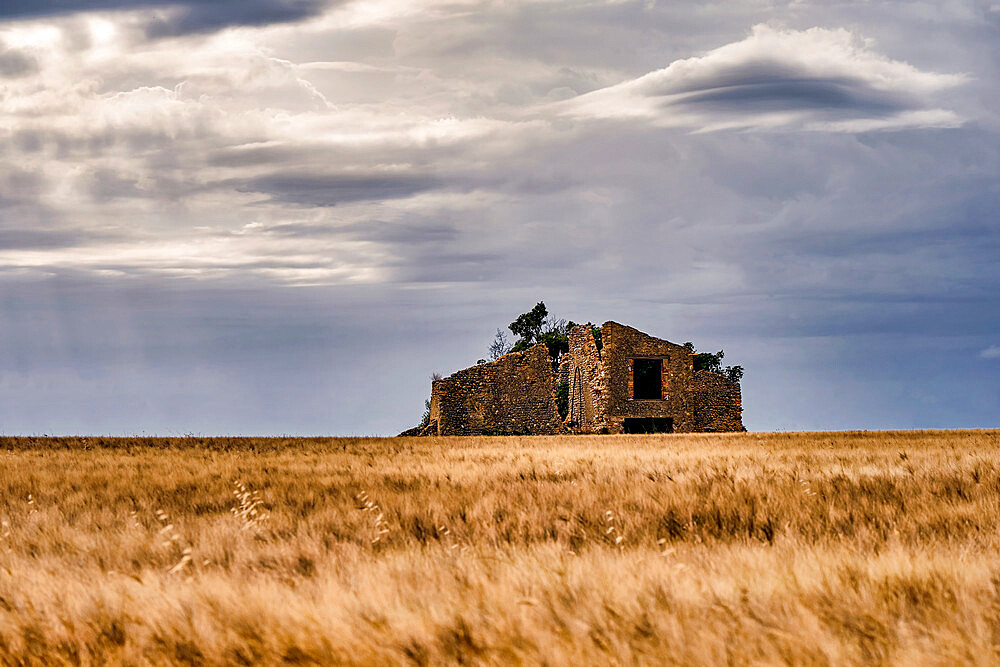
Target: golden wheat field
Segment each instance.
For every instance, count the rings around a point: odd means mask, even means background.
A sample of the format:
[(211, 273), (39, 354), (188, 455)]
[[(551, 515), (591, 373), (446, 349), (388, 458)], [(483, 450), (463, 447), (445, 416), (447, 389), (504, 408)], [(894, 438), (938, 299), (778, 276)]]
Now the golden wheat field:
[(270, 439), (0, 438), (0, 662), (7, 664), (513, 663), (582, 664), (947, 664), (1000, 662), (1000, 431), (953, 431), (504, 438)]

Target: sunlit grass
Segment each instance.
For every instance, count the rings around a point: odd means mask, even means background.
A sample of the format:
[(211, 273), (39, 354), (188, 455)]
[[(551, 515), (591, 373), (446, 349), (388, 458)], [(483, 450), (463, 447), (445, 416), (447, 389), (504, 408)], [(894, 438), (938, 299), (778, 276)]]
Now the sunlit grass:
[(0, 661), (5, 663), (98, 662), (210, 663), (309, 662), (539, 662), (808, 663), (831, 664), (996, 662), (1000, 645), (1000, 432), (996, 431), (405, 439), (0, 439)]

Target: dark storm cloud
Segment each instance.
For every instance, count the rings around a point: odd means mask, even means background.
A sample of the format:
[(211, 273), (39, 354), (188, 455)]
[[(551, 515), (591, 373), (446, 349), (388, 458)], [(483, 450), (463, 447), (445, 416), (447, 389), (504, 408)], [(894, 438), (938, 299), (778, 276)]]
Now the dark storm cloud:
[(188, 4), (176, 17), (166, 20), (158, 20), (150, 23), (147, 27), (147, 34), (152, 37), (172, 36), (190, 33), (208, 32), (234, 25), (258, 25), (298, 21), (316, 14), (323, 9), (326, 4), (325, 0), (241, 0), (219, 1), (207, 0)]
[(421, 192), (431, 190), (440, 185), (439, 180), (432, 176), (408, 174), (321, 175), (294, 172), (270, 174), (232, 184), (237, 191), (267, 194), (271, 200), (302, 206), (326, 207), (349, 202), (406, 198)]
[(0, 20), (46, 16), (98, 10), (127, 10), (145, 8), (176, 8), (178, 13), (167, 19), (157, 19), (147, 25), (147, 33), (152, 37), (172, 36), (191, 33), (208, 32), (231, 26), (244, 25), (260, 25), (301, 20), (317, 14), (329, 3), (325, 0), (47, 0), (25, 2), (18, 0), (2, 0), (0, 4)]
[(761, 111), (806, 110), (825, 109), (840, 112), (852, 110), (863, 115), (882, 115), (901, 111), (907, 108), (907, 100), (874, 89), (860, 81), (854, 81), (838, 78), (823, 79), (788, 76), (784, 78), (776, 74), (767, 78), (756, 78), (733, 82), (722, 82), (688, 93), (677, 103), (686, 106), (732, 111), (742, 110)]

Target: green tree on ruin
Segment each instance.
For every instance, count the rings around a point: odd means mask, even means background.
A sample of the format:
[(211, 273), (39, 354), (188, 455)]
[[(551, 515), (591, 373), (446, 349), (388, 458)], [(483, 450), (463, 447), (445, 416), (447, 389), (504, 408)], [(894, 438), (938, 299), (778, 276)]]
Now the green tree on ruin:
[(701, 353), (697, 352), (692, 342), (686, 342), (684, 345), (692, 355), (693, 359), (694, 371), (703, 370), (713, 372), (728, 378), (734, 382), (739, 382), (742, 378), (744, 374), (744, 368), (738, 365), (723, 367), (721, 362), (724, 357), (724, 351), (721, 350), (715, 353)]

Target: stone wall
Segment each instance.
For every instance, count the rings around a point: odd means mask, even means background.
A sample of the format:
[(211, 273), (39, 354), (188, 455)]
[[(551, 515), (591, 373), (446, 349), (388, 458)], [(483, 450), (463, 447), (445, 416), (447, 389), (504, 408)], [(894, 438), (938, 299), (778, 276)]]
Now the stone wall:
[[(646, 334), (633, 328), (613, 322), (606, 322), (601, 326), (603, 349), (598, 352), (589, 326), (574, 327), (569, 333), (569, 351), (560, 362), (559, 379), (569, 382), (569, 414), (566, 420), (566, 427), (573, 432), (592, 433), (599, 432), (622, 433), (627, 418), (668, 418), (675, 432), (742, 430), (739, 385), (713, 373), (693, 371), (693, 356), (687, 348)], [(661, 391), (659, 399), (633, 399), (635, 361), (640, 359), (660, 360), (661, 366)]]
[[(611, 432), (621, 432), (624, 418), (649, 418), (668, 417), (672, 419), (674, 431), (693, 431), (692, 410), (689, 390), (693, 373), (691, 353), (684, 347), (650, 336), (633, 328), (613, 322), (607, 322), (602, 327), (603, 351), (603, 363), (607, 377), (608, 397), (606, 408), (606, 418)], [(637, 400), (632, 398), (634, 361), (638, 358), (647, 359), (659, 359), (661, 363), (661, 398), (657, 400)]]
[(473, 366), (436, 381), (432, 384), (431, 420), (436, 423), (438, 435), (521, 434), (552, 434), (561, 432), (562, 428), (556, 405), (555, 380), (547, 348), (542, 344), (521, 352), (508, 354), (493, 362)]
[[(553, 373), (547, 348), (542, 345), (462, 370), (433, 383), (429, 425), (419, 433), (444, 435), (594, 433), (623, 433), (626, 419), (669, 419), (674, 432), (711, 431), (743, 431), (740, 385), (712, 372), (693, 370), (693, 356), (687, 348), (614, 322), (606, 322), (601, 326), (603, 347), (598, 350), (590, 325), (576, 326), (568, 332), (569, 351), (562, 357), (557, 373)], [(660, 360), (661, 368), (660, 398), (636, 399), (633, 392), (636, 360)], [(566, 381), (569, 387), (568, 415), (563, 423), (556, 407), (556, 383)]]
[(693, 430), (712, 432), (745, 431), (741, 417), (742, 413), (740, 385), (721, 375), (707, 371), (696, 371), (692, 387), (693, 407)]
[(571, 430), (582, 432), (594, 432), (606, 426), (603, 419), (607, 395), (601, 353), (598, 349), (590, 326), (585, 325), (573, 327), (568, 333), (569, 351), (561, 358), (559, 380), (568, 382), (569, 389), (568, 412), (565, 425)]

